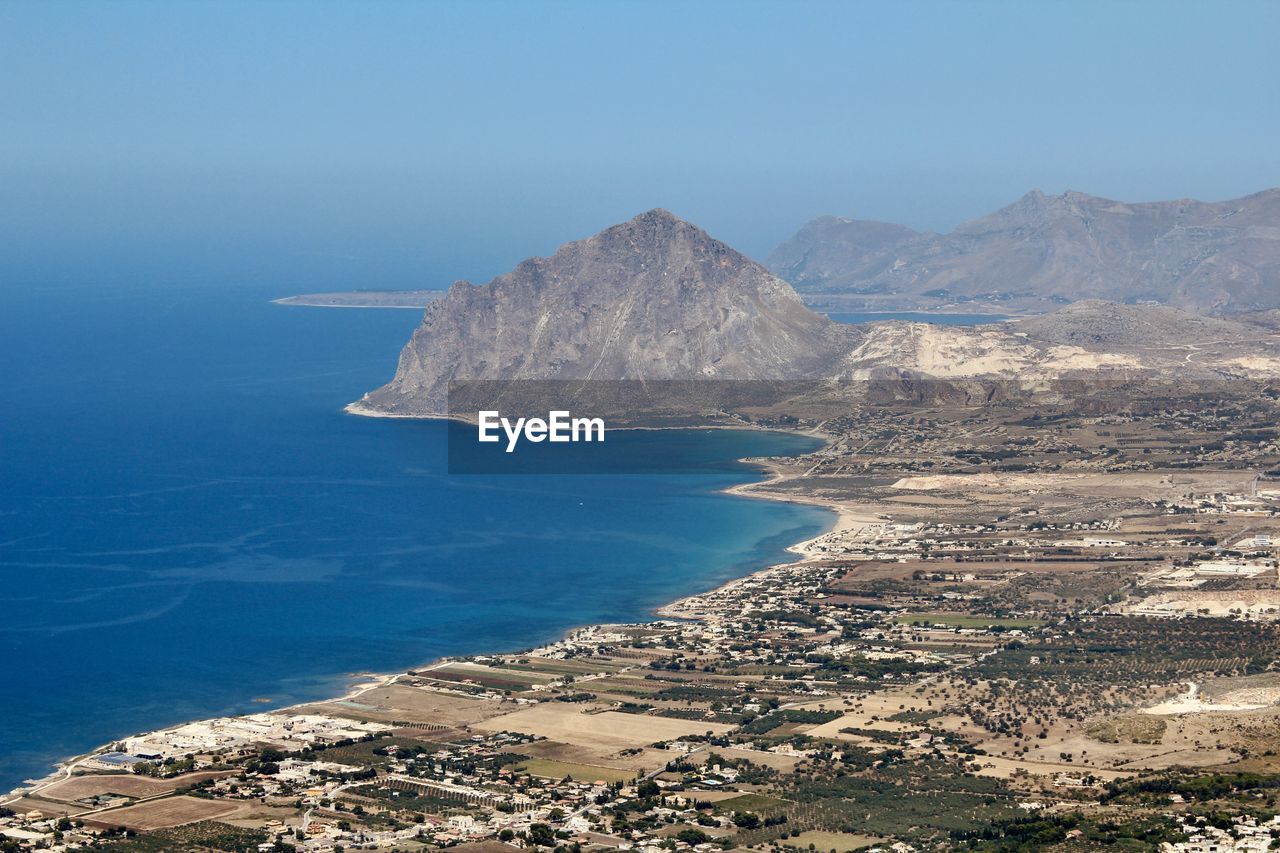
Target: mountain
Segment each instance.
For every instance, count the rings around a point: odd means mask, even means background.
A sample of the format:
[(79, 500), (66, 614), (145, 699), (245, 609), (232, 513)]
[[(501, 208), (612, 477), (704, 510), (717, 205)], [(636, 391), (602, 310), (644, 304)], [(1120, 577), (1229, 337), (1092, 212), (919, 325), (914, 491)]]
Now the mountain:
[(791, 287), (755, 262), (665, 210), (653, 210), (583, 240), (565, 244), (551, 257), (530, 259), (484, 285), (456, 282), (444, 298), (428, 306), (422, 323), (403, 350), (394, 379), (350, 407), (359, 413), (416, 415), (444, 413), (450, 379), (510, 380), (731, 379), (768, 381), (827, 374), (859, 333), (806, 308)]
[[(1254, 378), (1280, 375), (1280, 338), (1267, 319), (1247, 322), (1197, 316), (1172, 307), (1082, 300), (1045, 316), (974, 327), (893, 321), (841, 326), (805, 307), (789, 284), (695, 226), (659, 209), (564, 246), (550, 257), (529, 259), (483, 286), (460, 281), (425, 311), (423, 321), (402, 351), (394, 380), (349, 406), (351, 412), (374, 415), (426, 416), (447, 414), (451, 380), (492, 380), (455, 389), (457, 411), (476, 412), (501, 398), (504, 410), (547, 411), (546, 401), (570, 398), (617, 413), (662, 412), (673, 415), (755, 410), (789, 414), (785, 401), (802, 398), (809, 403), (850, 401), (862, 381), (975, 378), (1031, 383), (1057, 379)], [(762, 380), (757, 382), (708, 382), (703, 380)], [(584, 380), (644, 380), (624, 383)]]
[(902, 225), (829, 216), (823, 216), (808, 223), (792, 238), (775, 249), (766, 260), (768, 268), (800, 289), (820, 289), (829, 279), (841, 277), (848, 273), (850, 260), (856, 258), (862, 276), (877, 274), (892, 266), (898, 246), (926, 235)]
[(1258, 342), (1264, 337), (1255, 326), (1229, 319), (1200, 316), (1166, 306), (1152, 305), (1122, 305), (1096, 300), (1082, 300), (1051, 313), (1023, 319), (1008, 325), (1011, 329), (1039, 342), (1128, 351), (1149, 351), (1167, 347), (1201, 347), (1220, 344), (1247, 345)]
[(1189, 200), (1131, 204), (1070, 191), (1054, 197), (1035, 190), (993, 214), (965, 223), (948, 234), (917, 233), (903, 227), (825, 217), (810, 223), (771, 254), (766, 264), (804, 293), (809, 304), (832, 310), (992, 310), (1039, 312), (1086, 298), (1126, 303), (1155, 302), (1202, 314), (1220, 314), (1280, 308), (1280, 188), (1231, 201), (1210, 203)]

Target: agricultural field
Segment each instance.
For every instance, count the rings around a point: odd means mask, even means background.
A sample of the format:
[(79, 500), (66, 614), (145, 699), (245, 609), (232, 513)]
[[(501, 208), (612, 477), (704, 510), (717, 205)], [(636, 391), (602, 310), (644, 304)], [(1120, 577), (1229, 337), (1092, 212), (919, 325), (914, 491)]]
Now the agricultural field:
[(132, 805), (95, 814), (92, 821), (108, 826), (118, 826), (140, 831), (154, 830), (225, 817), (240, 810), (243, 806), (232, 801), (207, 799), (188, 796), (173, 796)]
[(174, 790), (182, 784), (177, 777), (168, 780), (156, 779), (129, 774), (115, 774), (111, 775), (92, 775), (75, 777), (58, 782), (44, 789), (42, 793), (45, 797), (70, 802), (107, 794), (112, 794), (136, 799), (156, 795)]
[(636, 778), (635, 771), (620, 768), (565, 762), (547, 759), (531, 758), (508, 767), (513, 771), (551, 779), (563, 779), (568, 778), (585, 782), (602, 781), (606, 783), (621, 782), (630, 782)]
[(1045, 620), (1037, 619), (993, 617), (973, 614), (928, 612), (930, 613), (906, 613), (893, 616), (892, 620), (900, 624), (928, 627), (994, 629), (1034, 629), (1042, 627), (1046, 624)]
[(45, 796), (69, 802), (106, 794), (113, 794), (137, 799), (154, 796), (228, 776), (235, 775), (236, 771), (213, 771), (193, 772), (165, 778), (154, 778), (129, 774), (99, 774), (76, 776), (53, 784), (42, 791)]
[(439, 681), (456, 683), (461, 685), (470, 684), (502, 692), (521, 692), (529, 690), (536, 686), (545, 686), (557, 678), (557, 674), (549, 672), (536, 672), (531, 669), (521, 670), (481, 665), (467, 662), (434, 667), (417, 673), (420, 677)]
[(124, 853), (170, 853), (170, 851), (187, 850), (227, 851), (231, 853), (249, 853), (268, 841), (268, 836), (264, 831), (232, 826), (220, 822), (207, 821), (193, 823), (179, 827), (160, 830), (118, 841), (108, 841), (102, 849)]
[(851, 853), (883, 842), (884, 839), (873, 836), (859, 834), (809, 830), (782, 841), (785, 846), (803, 850), (813, 850), (817, 853), (828, 853), (833, 850), (837, 853)]
[(412, 676), (402, 682), (365, 691), (354, 699), (311, 704), (300, 708), (301, 713), (327, 714), (353, 719), (397, 723), (407, 722), (457, 727), (477, 722), (500, 713), (504, 710), (498, 702), (475, 697), (471, 697), (413, 686)]
[(784, 800), (774, 796), (752, 793), (748, 793), (720, 800), (715, 803), (715, 809), (722, 813), (745, 812), (765, 812), (786, 807), (788, 803)]
[(730, 731), (733, 726), (709, 722), (692, 722), (651, 716), (626, 714), (593, 706), (581, 707), (580, 703), (559, 703), (551, 702), (533, 706), (478, 723), (473, 728), (482, 731), (512, 731), (585, 746), (609, 753), (621, 749), (641, 747), (660, 741), (674, 739), (693, 733)]

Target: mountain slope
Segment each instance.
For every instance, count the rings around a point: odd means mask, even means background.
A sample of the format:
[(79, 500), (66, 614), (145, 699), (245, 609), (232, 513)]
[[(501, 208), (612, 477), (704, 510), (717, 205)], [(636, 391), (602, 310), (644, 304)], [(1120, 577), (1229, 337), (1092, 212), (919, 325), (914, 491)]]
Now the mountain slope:
[(1038, 312), (1081, 299), (1162, 303), (1199, 313), (1250, 311), (1280, 307), (1280, 188), (1225, 202), (1207, 203), (1191, 200), (1130, 204), (1074, 192), (1052, 197), (1036, 190), (993, 214), (968, 222), (945, 235), (896, 233), (896, 237), (876, 244), (858, 238), (865, 224), (824, 218), (811, 223), (770, 257), (770, 266), (810, 296), (811, 304), (850, 309), (935, 309), (962, 306)]
[(485, 285), (456, 282), (445, 298), (427, 307), (423, 322), (402, 352), (395, 379), (364, 397), (353, 409), (364, 413), (437, 414), (445, 411), (447, 384), (451, 379), (786, 379), (825, 374), (847, 349), (858, 330), (840, 326), (805, 307), (791, 287), (758, 264), (664, 210), (653, 210), (589, 238), (564, 245), (550, 258), (531, 258)]
[(826, 281), (846, 275), (850, 272), (849, 262), (855, 258), (860, 277), (870, 277), (884, 271), (893, 264), (896, 247), (925, 236), (905, 226), (888, 223), (824, 216), (809, 222), (791, 239), (778, 246), (765, 261), (768, 268), (800, 289), (810, 286), (821, 288)]
[(1173, 346), (1183, 347), (1216, 344), (1247, 344), (1260, 341), (1264, 336), (1255, 326), (1233, 320), (1193, 315), (1171, 307), (1150, 305), (1122, 305), (1095, 300), (1083, 300), (1048, 314), (1027, 318), (1010, 324), (1011, 328), (1033, 339), (1048, 343), (1138, 351)]

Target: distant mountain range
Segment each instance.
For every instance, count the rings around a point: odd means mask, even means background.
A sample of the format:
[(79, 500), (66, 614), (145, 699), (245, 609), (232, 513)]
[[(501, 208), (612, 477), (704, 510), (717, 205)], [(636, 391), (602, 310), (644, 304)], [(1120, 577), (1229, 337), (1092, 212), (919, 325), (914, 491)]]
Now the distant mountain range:
[(1102, 299), (1124, 303), (1158, 303), (1201, 314), (1222, 314), (1280, 308), (1280, 188), (1214, 204), (1190, 200), (1129, 204), (1072, 191), (1054, 197), (1035, 190), (997, 212), (963, 224), (946, 234), (916, 232), (904, 226), (831, 217), (815, 219), (770, 254), (766, 266), (796, 287), (810, 305), (827, 310), (949, 310), (1039, 313), (1082, 299)]
[[(1016, 380), (1167, 377), (1212, 379), (1280, 377), (1280, 313), (1268, 312), (1228, 319), (1197, 316), (1172, 307), (1081, 300), (1053, 313), (1012, 322), (966, 327), (895, 321), (843, 326), (806, 307), (789, 284), (698, 228), (663, 210), (654, 210), (588, 238), (566, 244), (550, 257), (529, 259), (485, 285), (456, 282), (444, 298), (427, 305), (422, 322), (403, 349), (394, 379), (348, 408), (360, 414), (415, 417), (447, 414), (451, 380), (570, 380), (578, 388), (590, 380), (701, 380), (745, 380), (838, 383), (850, 380), (979, 377)], [(892, 228), (859, 231), (896, 240)]]

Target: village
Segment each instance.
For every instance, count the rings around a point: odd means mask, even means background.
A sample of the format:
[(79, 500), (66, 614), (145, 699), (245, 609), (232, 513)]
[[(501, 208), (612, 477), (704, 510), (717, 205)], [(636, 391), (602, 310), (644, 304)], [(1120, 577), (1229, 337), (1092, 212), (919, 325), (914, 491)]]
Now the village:
[[(826, 424), (834, 437), (812, 456), (754, 460), (772, 476), (740, 491), (764, 497), (825, 503), (839, 515), (833, 530), (792, 548), (797, 558), (668, 605), (645, 623), (585, 626), (548, 645), (520, 652), (442, 660), (407, 672), (361, 680), (343, 697), (275, 711), (195, 722), (110, 743), (7, 799), (0, 822), (0, 849), (410, 850), (445, 847), (486, 852), (534, 847), (570, 849), (782, 850), (1089, 849), (1128, 840), (1167, 850), (1268, 850), (1280, 775), (1274, 731), (1280, 716), (1280, 496), (1262, 477), (1280, 458), (1275, 442), (1251, 443), (1241, 461), (1183, 469), (1181, 447), (1143, 442), (1139, 469), (1111, 450), (1122, 425), (1077, 419), (1021, 432), (965, 410), (966, 429), (939, 430), (940, 414), (929, 417), (930, 440), (880, 445), (872, 463), (863, 429), (883, 435), (889, 415), (875, 415), (873, 426)], [(1005, 457), (973, 444), (975, 434), (1038, 462), (1000, 471)], [(1079, 447), (1080, 462), (1069, 471), (1037, 448)], [(1108, 444), (1089, 451), (1080, 433)]]

